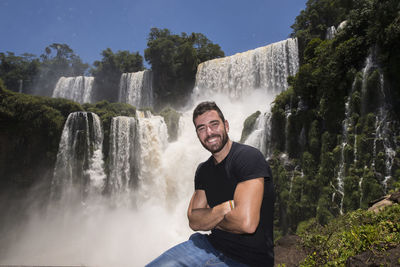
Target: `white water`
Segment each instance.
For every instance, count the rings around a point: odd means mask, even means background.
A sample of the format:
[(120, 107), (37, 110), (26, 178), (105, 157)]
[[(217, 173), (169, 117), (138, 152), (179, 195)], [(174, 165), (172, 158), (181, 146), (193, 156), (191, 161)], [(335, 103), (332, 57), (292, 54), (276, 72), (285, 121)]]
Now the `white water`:
[(153, 107), (153, 96), (152, 77), (152, 73), (148, 70), (143, 71), (132, 73), (123, 73), (121, 76), (119, 88), (119, 102), (127, 103), (139, 108), (148, 107)]
[(248, 136), (244, 143), (257, 148), (262, 152), (264, 156), (269, 157), (271, 154), (271, 150), (270, 152), (269, 145), (271, 143), (267, 143), (270, 138), (271, 122), (270, 124), (271, 118), (271, 113), (266, 112), (264, 113), (259, 115), (259, 117), (257, 118), (253, 132)]
[(343, 214), (343, 210), (344, 188), (344, 181), (346, 168), (345, 155), (344, 156), (346, 146), (348, 145), (348, 130), (350, 122), (350, 103), (351, 97), (348, 97), (348, 98), (345, 104), (345, 118), (342, 123), (342, 138), (341, 151), (339, 169), (337, 175), (337, 190), (340, 194), (340, 214)]
[[(102, 145), (103, 139), (103, 135), (99, 117), (95, 113), (78, 112), (69, 114), (63, 130), (58, 152), (57, 159), (52, 182), (52, 196), (61, 199), (61, 201), (69, 203), (75, 199), (71, 199), (71, 192), (78, 186), (86, 194), (95, 194), (102, 191), (103, 189), (106, 176), (103, 170)], [(76, 197), (74, 194), (72, 197)]]
[(336, 26), (332, 26), (327, 29), (325, 38), (328, 40), (330, 40), (334, 38), (337, 33), (337, 31), (335, 27)]
[(136, 173), (138, 172), (138, 155), (134, 152), (138, 150), (137, 131), (137, 120), (133, 117), (118, 116), (112, 119), (110, 134), (110, 150), (109, 155), (110, 169), (109, 182), (108, 180), (109, 190), (116, 195), (120, 195), (125, 193), (129, 194), (131, 190), (131, 185), (136, 183), (137, 177)]
[[(199, 163), (206, 160), (210, 155), (201, 145), (197, 138), (192, 121), (193, 108), (201, 101), (206, 100), (216, 101), (230, 124), (229, 135), (234, 142), (240, 140), (243, 124), (246, 118), (258, 110), (262, 112), (258, 124), (260, 132), (268, 119), (267, 113), (276, 94), (286, 89), (286, 77), (298, 68), (297, 51), (297, 41), (292, 39), (244, 53), (225, 60), (215, 60), (199, 65), (197, 86), (194, 95), (186, 108), (182, 110), (178, 138), (176, 142), (169, 143), (166, 126), (162, 118), (146, 112), (138, 112), (136, 124), (139, 149), (135, 149), (135, 157), (140, 153), (138, 180), (137, 188), (130, 188), (131, 203), (113, 203), (109, 198), (101, 197), (60, 210), (52, 209), (44, 216), (33, 216), (19, 237), (14, 243), (6, 259), (0, 261), (0, 263), (11, 264), (117, 266), (142, 266), (171, 246), (187, 239), (193, 231), (189, 230), (186, 214), (187, 207), (194, 190), (194, 173)], [(110, 141), (124, 139), (130, 143), (133, 137), (120, 127), (133, 128), (123, 125), (122, 121), (128, 121), (132, 125), (132, 119), (113, 119), (119, 120), (119, 126), (113, 124)], [(229, 72), (230, 80), (226, 81), (232, 89), (222, 84), (224, 88), (212, 87), (213, 82), (207, 83), (207, 76), (212, 81), (215, 77), (214, 69), (219, 69), (220, 77), (227, 77)], [(118, 148), (112, 148), (110, 153), (124, 154), (130, 158), (126, 151), (131, 150), (118, 144)], [(116, 181), (125, 176), (125, 167), (121, 167), (121, 173), (111, 169), (112, 177)], [(126, 159), (113, 157), (113, 166), (125, 166)], [(263, 147), (264, 134), (255, 134), (254, 142)], [(224, 68), (226, 61), (234, 61), (234, 66), (228, 69)], [(253, 60), (253, 64), (247, 64), (249, 58)], [(242, 81), (245, 76), (246, 84)], [(262, 64), (256, 61), (261, 60)]]
[(59, 98), (64, 98), (72, 100), (81, 103), (91, 103), (92, 99), (92, 93), (94, 77), (78, 76), (76, 77), (61, 77), (58, 81), (53, 92), (52, 97)]
[(222, 93), (234, 99), (243, 99), (255, 89), (253, 88), (259, 88), (269, 94), (276, 95), (287, 88), (287, 80), (288, 76), (293, 75), (298, 71), (298, 52), (297, 39), (288, 39), (286, 40), (228, 57), (211, 60), (203, 63), (199, 65), (196, 77), (195, 94), (199, 95), (212, 94), (218, 92)]

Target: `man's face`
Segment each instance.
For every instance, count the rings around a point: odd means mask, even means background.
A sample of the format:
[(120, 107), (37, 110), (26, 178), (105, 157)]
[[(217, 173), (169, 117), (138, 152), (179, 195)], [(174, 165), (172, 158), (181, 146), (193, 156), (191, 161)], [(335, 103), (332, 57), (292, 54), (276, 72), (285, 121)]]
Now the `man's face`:
[(229, 125), (227, 121), (223, 122), (215, 110), (210, 110), (198, 116), (195, 120), (196, 133), (200, 141), (204, 148), (205, 148), (212, 153), (218, 153), (224, 147), (228, 140), (227, 132), (229, 131)]

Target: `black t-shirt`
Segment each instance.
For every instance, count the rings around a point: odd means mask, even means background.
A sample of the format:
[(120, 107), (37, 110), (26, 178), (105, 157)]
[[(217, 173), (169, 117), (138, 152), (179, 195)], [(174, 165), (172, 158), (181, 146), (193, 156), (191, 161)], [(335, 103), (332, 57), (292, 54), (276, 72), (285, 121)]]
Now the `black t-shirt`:
[(208, 238), (212, 245), (227, 256), (251, 266), (273, 266), (274, 261), (273, 246), (273, 216), (274, 194), (272, 176), (270, 168), (260, 151), (253, 147), (233, 142), (231, 149), (225, 159), (216, 165), (212, 156), (206, 161), (199, 165), (196, 172), (195, 179), (195, 190), (205, 190), (208, 206), (213, 207), (223, 202), (233, 199), (234, 194), (237, 184), (244, 181), (257, 178), (264, 177), (264, 194), (260, 214), (260, 222), (254, 234), (236, 234), (216, 229), (212, 230)]

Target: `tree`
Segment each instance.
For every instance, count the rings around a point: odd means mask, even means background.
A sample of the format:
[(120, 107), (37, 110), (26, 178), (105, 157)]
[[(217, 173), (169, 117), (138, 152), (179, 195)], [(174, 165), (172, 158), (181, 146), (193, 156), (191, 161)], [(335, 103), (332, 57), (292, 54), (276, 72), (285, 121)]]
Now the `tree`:
[(143, 64), (143, 57), (137, 52), (132, 53), (126, 50), (122, 51), (118, 51), (115, 53), (109, 48), (108, 48), (101, 53), (103, 57), (101, 61), (94, 61), (94, 67), (90, 71), (95, 78), (95, 82), (96, 92), (95, 98), (98, 100), (108, 100), (114, 102), (118, 100), (118, 87), (122, 73), (132, 72), (136, 72), (140, 71), (144, 69)]
[(189, 96), (194, 85), (195, 77), (198, 64), (207, 60), (225, 56), (219, 45), (213, 43), (200, 33), (193, 33), (189, 35), (183, 33), (180, 35), (173, 34), (167, 29), (152, 28), (150, 31), (147, 44), (147, 48), (145, 51), (145, 59), (151, 64), (155, 79), (154, 82), (156, 98), (164, 103), (178, 104), (180, 102), (184, 102), (185, 98)]
[(66, 44), (54, 43), (45, 48), (45, 52), (40, 56), (41, 60), (39, 71), (39, 75), (37, 79), (35, 93), (42, 95), (51, 95), (57, 82), (60, 77), (65, 76), (77, 76), (84, 75), (89, 66), (88, 64), (82, 62), (79, 56), (76, 55), (70, 47)]
[(4, 53), (0, 53), (0, 78), (4, 81), (5, 87), (13, 91), (30, 92), (33, 81), (39, 70), (40, 63), (38, 59), (34, 55), (25, 53), (20, 56), (16, 56), (13, 52), (8, 52)]

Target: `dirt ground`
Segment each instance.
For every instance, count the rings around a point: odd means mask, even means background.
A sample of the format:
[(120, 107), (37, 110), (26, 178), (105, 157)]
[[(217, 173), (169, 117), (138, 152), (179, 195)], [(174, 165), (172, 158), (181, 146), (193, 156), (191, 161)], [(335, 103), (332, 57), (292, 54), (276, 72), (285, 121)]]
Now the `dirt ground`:
[(285, 264), (286, 267), (298, 266), (301, 261), (305, 259), (306, 253), (301, 249), (300, 245), (300, 237), (293, 235), (288, 235), (283, 237), (276, 242), (274, 250), (275, 256), (275, 266), (281, 265)]

